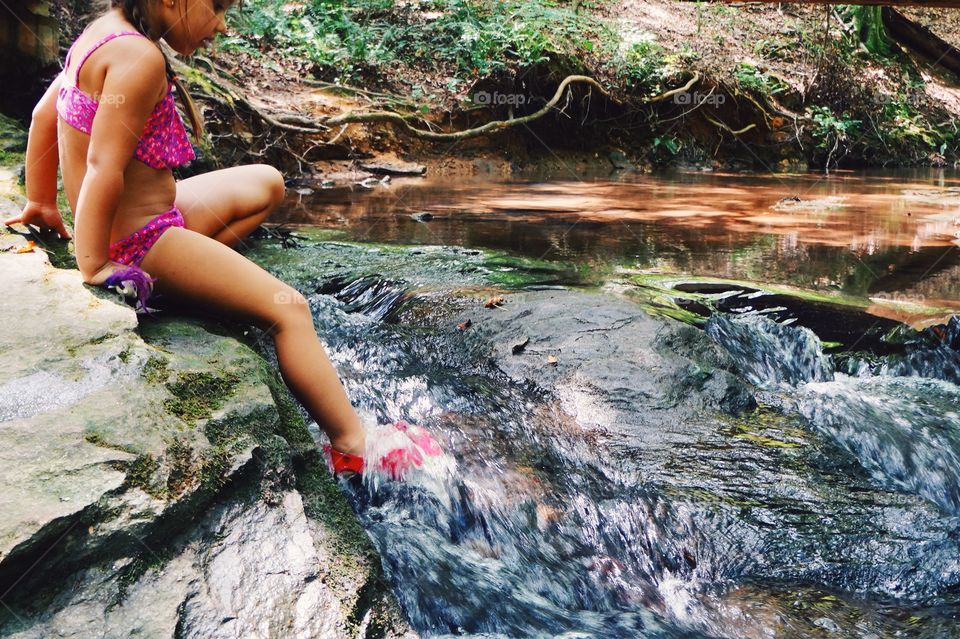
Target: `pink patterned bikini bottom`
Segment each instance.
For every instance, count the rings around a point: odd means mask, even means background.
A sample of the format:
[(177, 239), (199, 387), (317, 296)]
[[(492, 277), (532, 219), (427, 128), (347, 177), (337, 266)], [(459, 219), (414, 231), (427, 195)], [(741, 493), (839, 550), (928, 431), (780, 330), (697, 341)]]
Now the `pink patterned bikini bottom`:
[(112, 244), (109, 248), (109, 259), (115, 262), (139, 268), (142, 261), (150, 249), (163, 233), (170, 227), (184, 227), (185, 223), (181, 211), (174, 205), (171, 209), (159, 215), (137, 231)]

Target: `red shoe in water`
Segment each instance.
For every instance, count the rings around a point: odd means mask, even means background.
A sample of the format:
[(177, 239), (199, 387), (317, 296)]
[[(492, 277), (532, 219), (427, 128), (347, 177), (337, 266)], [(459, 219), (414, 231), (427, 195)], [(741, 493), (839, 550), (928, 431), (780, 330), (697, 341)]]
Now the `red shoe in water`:
[(361, 456), (340, 452), (328, 444), (323, 446), (329, 469), (333, 474), (340, 475), (358, 474), (368, 476), (374, 474), (381, 475), (393, 480), (402, 480), (411, 470), (422, 468), (428, 459), (442, 455), (443, 451), (434, 438), (424, 429), (402, 420), (393, 425), (381, 426), (368, 434), (365, 455)]

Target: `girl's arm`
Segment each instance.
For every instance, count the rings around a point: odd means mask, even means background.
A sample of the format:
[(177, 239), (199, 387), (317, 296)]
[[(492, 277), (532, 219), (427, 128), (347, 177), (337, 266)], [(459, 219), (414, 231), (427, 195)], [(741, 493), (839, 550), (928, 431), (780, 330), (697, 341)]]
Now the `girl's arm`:
[(58, 157), (56, 101), (62, 76), (58, 75), (34, 109), (29, 134), (25, 161), (26, 179), (27, 203), (20, 215), (6, 220), (5, 225), (20, 223), (27, 225), (34, 225), (42, 229), (54, 229), (63, 240), (71, 237), (65, 226), (56, 202), (57, 196), (57, 181)]
[(108, 261), (109, 238), (118, 203), (124, 190), (124, 172), (132, 157), (147, 119), (158, 100), (160, 88), (166, 86), (165, 60), (156, 45), (142, 38), (125, 38), (110, 47), (113, 55), (107, 67), (100, 102), (92, 126), (87, 158), (87, 168), (79, 193), (75, 218), (75, 245), (78, 265), (85, 282), (98, 285)]

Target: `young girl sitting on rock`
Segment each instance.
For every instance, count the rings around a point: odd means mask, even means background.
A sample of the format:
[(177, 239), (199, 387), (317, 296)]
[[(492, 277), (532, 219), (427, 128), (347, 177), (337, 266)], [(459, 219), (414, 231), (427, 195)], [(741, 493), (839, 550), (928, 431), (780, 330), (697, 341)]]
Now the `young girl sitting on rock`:
[(398, 478), (441, 452), (427, 432), (403, 422), (366, 434), (316, 334), (309, 306), (302, 295), (232, 249), (276, 208), (284, 196), (284, 182), (278, 170), (266, 165), (237, 166), (176, 182), (171, 169), (195, 158), (173, 98), (175, 84), (196, 136), (203, 134), (197, 109), (173, 75), (158, 42), (161, 38), (177, 53), (188, 55), (226, 31), (225, 14), (231, 0), (113, 0), (111, 9), (87, 27), (67, 53), (64, 68), (34, 110), (26, 158), (27, 205), (20, 216), (7, 221), (51, 228), (68, 237), (56, 204), (58, 159), (67, 197), (75, 215), (75, 250), (80, 273), (88, 284), (136, 290), (142, 306), (154, 288), (168, 297), (261, 327), (274, 337), (281, 373), (287, 385), (329, 437), (331, 445), (324, 448), (332, 471), (340, 474), (371, 472)]

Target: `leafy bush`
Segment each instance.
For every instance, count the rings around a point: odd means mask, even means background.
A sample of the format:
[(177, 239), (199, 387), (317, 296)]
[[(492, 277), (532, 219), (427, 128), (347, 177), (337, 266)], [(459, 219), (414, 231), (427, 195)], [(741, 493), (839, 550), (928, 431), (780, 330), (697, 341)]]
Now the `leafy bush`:
[(785, 91), (788, 87), (778, 79), (760, 71), (757, 67), (750, 63), (744, 62), (740, 62), (734, 71), (734, 76), (741, 87), (749, 91), (759, 94), (773, 95)]
[(631, 87), (644, 87), (659, 84), (664, 72), (663, 58), (664, 54), (662, 47), (653, 41), (644, 39), (632, 44), (623, 55), (623, 71), (627, 85)]
[(837, 149), (839, 147), (846, 151), (852, 139), (851, 134), (861, 125), (861, 121), (844, 114), (837, 116), (829, 106), (814, 106), (807, 109), (807, 116), (814, 121), (814, 129), (812, 134), (816, 141), (818, 149), (825, 150)]
[[(306, 4), (281, 6), (276, 0), (247, 0), (234, 22), (235, 30), (250, 42), (266, 44), (283, 52), (305, 57), (345, 79), (355, 78), (361, 71), (380, 68), (393, 70), (396, 62), (464, 76), (488, 75), (500, 68), (532, 65), (560, 54), (576, 56), (592, 52), (595, 35), (602, 33), (609, 37), (611, 33), (597, 20), (562, 6), (553, 0), (423, 0), (418, 3), (397, 3), (392, 0), (357, 0), (350, 2), (331, 0), (310, 0)], [(229, 44), (241, 46), (234, 38)]]
[(954, 141), (956, 136), (955, 132), (943, 129), (932, 123), (921, 113), (912, 108), (908, 101), (899, 97), (886, 103), (883, 108), (879, 134), (883, 142), (901, 147), (911, 147), (927, 152), (932, 151), (943, 154), (947, 147)]

